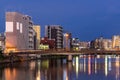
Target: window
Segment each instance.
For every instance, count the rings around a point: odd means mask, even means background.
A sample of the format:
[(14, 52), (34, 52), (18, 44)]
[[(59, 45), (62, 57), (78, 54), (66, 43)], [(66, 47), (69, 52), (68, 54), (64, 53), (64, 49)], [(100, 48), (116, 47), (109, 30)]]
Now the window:
[(17, 30), (19, 30), (20, 24), (19, 26), (19, 22), (16, 23)]
[(13, 32), (13, 22), (6, 22), (6, 32)]
[(22, 23), (20, 23), (20, 33), (22, 33), (22, 27), (23, 27)]

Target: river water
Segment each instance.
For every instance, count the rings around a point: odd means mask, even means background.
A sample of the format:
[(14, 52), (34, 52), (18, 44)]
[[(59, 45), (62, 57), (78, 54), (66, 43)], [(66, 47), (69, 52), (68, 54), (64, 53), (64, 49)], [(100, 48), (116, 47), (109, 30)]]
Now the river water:
[(66, 59), (48, 59), (38, 60), (22, 62), (10, 64), (0, 64), (0, 80), (120, 80), (120, 56), (110, 55), (99, 55), (95, 56), (87, 55), (80, 55), (82, 56), (78, 56), (74, 57), (72, 62), (69, 62), (67, 63)]

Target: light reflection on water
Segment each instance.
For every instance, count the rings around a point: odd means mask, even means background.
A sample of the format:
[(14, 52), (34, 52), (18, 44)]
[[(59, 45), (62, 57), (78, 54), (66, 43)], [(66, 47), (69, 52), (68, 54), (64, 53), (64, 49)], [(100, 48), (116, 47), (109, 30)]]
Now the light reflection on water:
[(21, 63), (17, 63), (6, 65), (0, 65), (0, 80), (120, 80), (120, 56), (108, 55), (96, 55), (98, 56), (90, 55), (80, 55), (82, 56), (78, 56), (74, 57), (72, 62), (66, 63), (68, 62), (64, 59), (65, 60), (59, 59), (42, 60), (30, 61)]

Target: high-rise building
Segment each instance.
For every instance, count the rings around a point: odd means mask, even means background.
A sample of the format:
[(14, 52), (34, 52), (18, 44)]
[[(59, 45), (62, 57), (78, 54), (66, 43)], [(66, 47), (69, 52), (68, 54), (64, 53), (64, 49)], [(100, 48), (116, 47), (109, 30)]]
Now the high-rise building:
[(41, 33), (40, 35), (41, 30), (40, 25), (33, 25), (33, 29), (35, 30), (36, 34), (36, 46), (37, 50), (38, 48), (40, 44)]
[(62, 49), (63, 47), (63, 28), (59, 25), (46, 25), (45, 28), (45, 36), (49, 38), (47, 39), (55, 39), (55, 48), (58, 49)]
[(101, 38), (98, 38), (94, 40), (92, 40), (90, 44), (90, 48), (92, 49), (105, 50), (112, 50), (112, 40), (110, 39), (104, 39), (103, 37), (99, 37)]
[(112, 40), (110, 39), (104, 39), (103, 42), (103, 46), (104, 50), (112, 50)]
[(71, 50), (72, 40), (72, 34), (68, 32), (66, 32), (65, 34), (64, 32), (63, 40), (63, 44), (64, 48), (66, 51), (70, 51)]
[(6, 12), (6, 31), (5, 29), (6, 35), (6, 40), (5, 42), (6, 46), (5, 44), (6, 50), (6, 52), (12, 51), (27, 50), (33, 49), (35, 48), (34, 46), (34, 42), (35, 34), (36, 34), (34, 30), (33, 29), (33, 24), (32, 20), (30, 16), (26, 15), (16, 12)]
[(112, 48), (115, 49), (120, 50), (120, 35), (114, 35), (112, 38)]

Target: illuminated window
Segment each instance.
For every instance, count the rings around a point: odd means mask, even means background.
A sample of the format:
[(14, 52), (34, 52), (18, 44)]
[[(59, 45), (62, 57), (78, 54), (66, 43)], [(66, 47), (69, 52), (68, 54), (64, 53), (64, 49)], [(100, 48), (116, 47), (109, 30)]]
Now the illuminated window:
[(13, 32), (13, 22), (6, 22), (6, 32)]
[(19, 29), (19, 25), (20, 27), (19, 22), (16, 23), (17, 29), (18, 31)]
[(22, 33), (22, 23), (20, 23), (20, 33)]

